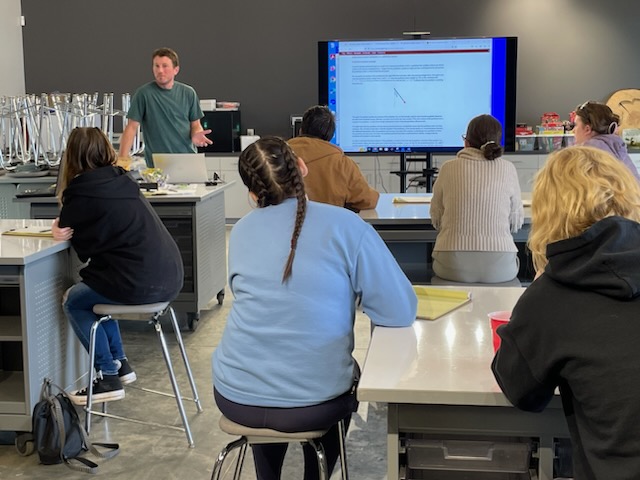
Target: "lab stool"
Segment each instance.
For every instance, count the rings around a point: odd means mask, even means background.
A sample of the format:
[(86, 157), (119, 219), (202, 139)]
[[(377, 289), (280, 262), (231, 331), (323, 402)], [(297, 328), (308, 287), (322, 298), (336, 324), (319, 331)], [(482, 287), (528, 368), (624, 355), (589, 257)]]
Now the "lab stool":
[[(325, 430), (287, 433), (265, 428), (253, 428), (240, 425), (221, 415), (219, 426), (222, 431), (231, 435), (239, 435), (240, 438), (226, 445), (217, 456), (213, 469), (211, 480), (219, 480), (222, 473), (222, 466), (227, 455), (235, 449), (239, 448), (233, 479), (239, 480), (247, 447), (253, 444), (267, 444), (300, 442), (301, 444), (308, 443), (314, 448), (317, 456), (320, 480), (329, 480), (327, 462), (323, 446), (318, 440), (328, 431)], [(342, 476), (342, 480), (348, 480), (348, 474), (345, 445), (346, 434), (344, 421), (338, 422), (339, 445), (339, 453)]]
[[(147, 425), (169, 428), (182, 431), (186, 434), (189, 447), (194, 448), (194, 443), (177, 382), (160, 321), (160, 317), (166, 313), (170, 314), (172, 324), (180, 350), (194, 398), (184, 398), (194, 401), (199, 413), (203, 411), (200, 402), (185, 348), (173, 308), (169, 306), (169, 302), (160, 302), (160, 303), (137, 305), (97, 304), (93, 307), (93, 311), (98, 317), (91, 328), (89, 346), (89, 380), (88, 384), (85, 422), (85, 429), (89, 433), (92, 414)], [(95, 376), (94, 368), (95, 354), (96, 332), (101, 322), (109, 320), (114, 316), (133, 316), (137, 320), (146, 321), (153, 324), (160, 342), (164, 359), (166, 364), (173, 390), (173, 394), (161, 392), (139, 387), (132, 387), (151, 393), (175, 398), (182, 421), (183, 428), (172, 425), (161, 424), (108, 414), (105, 401), (101, 412), (92, 410), (92, 386)]]

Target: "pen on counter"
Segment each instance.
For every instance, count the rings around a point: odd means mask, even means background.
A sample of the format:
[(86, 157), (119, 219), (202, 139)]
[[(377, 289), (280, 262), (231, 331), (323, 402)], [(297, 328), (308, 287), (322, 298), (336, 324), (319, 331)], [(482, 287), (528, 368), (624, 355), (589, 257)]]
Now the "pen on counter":
[[(50, 233), (53, 231), (49, 228), (45, 229), (36, 231), (36, 233)], [(13, 232), (18, 231), (23, 229), (12, 228), (10, 229), (9, 229), (5, 232)], [(28, 233), (28, 230), (24, 230), (27, 231)]]

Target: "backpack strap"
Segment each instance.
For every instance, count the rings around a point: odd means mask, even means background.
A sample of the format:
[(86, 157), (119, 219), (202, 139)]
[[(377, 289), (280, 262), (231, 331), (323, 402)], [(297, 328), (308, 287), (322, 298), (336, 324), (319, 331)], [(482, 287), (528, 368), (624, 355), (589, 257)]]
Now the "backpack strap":
[[(99, 458), (110, 459), (114, 457), (120, 453), (119, 444), (117, 443), (90, 442), (89, 440), (85, 438), (85, 441), (90, 452)], [(98, 446), (108, 449), (108, 451), (100, 451), (95, 447)]]
[[(55, 386), (60, 392), (65, 397), (71, 402), (71, 400), (65, 390), (54, 384), (50, 380), (45, 382), (47, 386), (49, 395), (47, 399), (51, 402), (54, 415), (60, 434), (60, 458), (69, 468), (86, 473), (97, 473), (98, 464), (82, 457), (75, 457), (70, 459), (63, 455), (66, 438), (66, 433), (64, 425), (63, 412), (63, 408), (57, 397), (51, 394), (50, 389), (51, 385)], [(87, 432), (82, 425), (78, 423), (78, 429), (81, 435), (82, 440), (88, 451), (100, 458), (109, 459), (114, 457), (119, 454), (119, 444), (115, 443), (93, 443), (89, 440)], [(100, 446), (108, 449), (109, 451), (100, 452), (94, 445)], [(76, 465), (70, 462), (70, 460), (76, 460), (84, 465)], [(43, 394), (46, 388), (43, 384)]]
[[(46, 400), (52, 395), (51, 392), (51, 386), (52, 384), (50, 379), (45, 377), (41, 388), (40, 399), (41, 400)], [(55, 386), (58, 388), (60, 387)]]
[[(86, 473), (97, 473), (98, 465), (84, 458), (77, 457), (73, 458), (84, 465), (78, 465), (71, 463), (69, 458), (64, 455), (64, 450), (66, 438), (66, 431), (65, 431), (62, 407), (59, 400), (54, 396), (50, 396), (49, 401), (51, 402), (53, 414), (59, 431), (60, 445), (60, 457), (66, 466), (74, 470)], [(82, 432), (83, 438), (86, 434), (83, 428)]]
[[(88, 435), (83, 425), (79, 424), (78, 426), (82, 437), (83, 442), (88, 450), (97, 457), (106, 459), (110, 459), (114, 457), (119, 454), (119, 443), (110, 443), (98, 442), (92, 443), (88, 437)], [(64, 390), (60, 389), (63, 396), (67, 398), (71, 403), (73, 403), (68, 395)], [(95, 446), (99, 446), (110, 450), (111, 451), (102, 452), (98, 450)], [(55, 385), (58, 389), (57, 385)]]

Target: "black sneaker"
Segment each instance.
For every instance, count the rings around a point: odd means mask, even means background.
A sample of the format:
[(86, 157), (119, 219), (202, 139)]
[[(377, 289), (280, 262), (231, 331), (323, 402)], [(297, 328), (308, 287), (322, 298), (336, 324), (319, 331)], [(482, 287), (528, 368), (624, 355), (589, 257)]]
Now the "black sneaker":
[(115, 360), (116, 363), (119, 364), (118, 375), (122, 385), (127, 385), (132, 383), (136, 381), (137, 379), (136, 373), (132, 369), (129, 364), (127, 359), (126, 358), (119, 360)]
[[(99, 403), (116, 400), (124, 399), (125, 393), (123, 387), (118, 375), (103, 375), (99, 371), (92, 386), (92, 403)], [(72, 402), (77, 405), (86, 405), (87, 401), (87, 388), (85, 388), (69, 394), (69, 396)]]

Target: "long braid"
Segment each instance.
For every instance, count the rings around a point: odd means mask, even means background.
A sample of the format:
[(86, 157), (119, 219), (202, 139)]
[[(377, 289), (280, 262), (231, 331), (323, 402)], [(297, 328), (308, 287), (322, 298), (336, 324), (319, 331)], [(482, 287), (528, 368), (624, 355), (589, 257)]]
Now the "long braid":
[(297, 164), (297, 159), (291, 150), (287, 147), (286, 158), (286, 164), (291, 182), (294, 188), (295, 196), (297, 199), (297, 206), (296, 217), (290, 245), (290, 251), (283, 274), (282, 283), (285, 283), (291, 275), (292, 271), (292, 266), (302, 226), (306, 215), (307, 201), (304, 186), (303, 178)]

